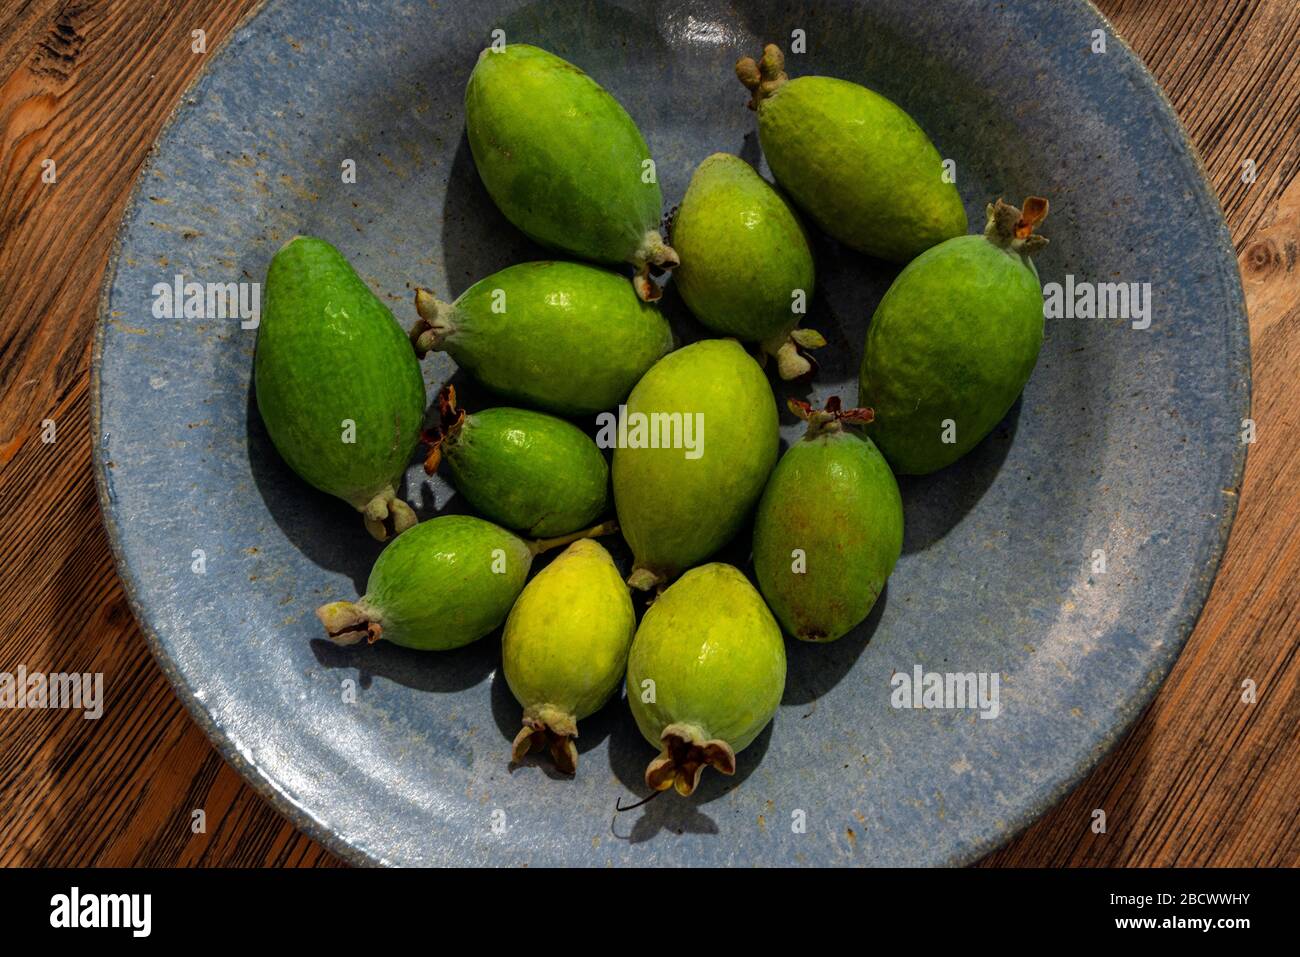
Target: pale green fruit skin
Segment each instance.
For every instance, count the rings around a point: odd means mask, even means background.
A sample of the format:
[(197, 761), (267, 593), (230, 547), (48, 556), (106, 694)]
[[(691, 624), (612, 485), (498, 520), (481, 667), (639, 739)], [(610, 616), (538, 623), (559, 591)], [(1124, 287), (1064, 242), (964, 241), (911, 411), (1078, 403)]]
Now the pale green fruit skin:
[[(849, 426), (802, 438), (788, 449), (773, 471), (756, 512), (753, 554), (760, 590), (786, 632), (802, 640), (825, 642), (838, 639), (867, 617), (901, 554), (904, 527), (901, 496), (890, 466), (872, 442)], [(794, 550), (803, 550), (804, 570), (794, 572)]]
[[(402, 646), (423, 650), (446, 650), (463, 646), (491, 632), (504, 621), (525, 583), (533, 555), (528, 543), (497, 525), (469, 515), (440, 516), (420, 523), (397, 536), (379, 555), (369, 577), (366, 594), (356, 605), (382, 626), (382, 638)], [(499, 574), (493, 566), (504, 568)]]
[[(333, 245), (312, 237), (295, 237), (277, 252), (268, 270), (253, 367), (258, 410), (276, 449), (294, 471), (312, 485), (361, 509), (386, 488), (396, 489), (418, 443), (426, 396), (419, 364), (401, 327)], [(343, 442), (344, 420), (355, 422), (355, 442)]]
[[(1000, 422), (1020, 395), (1037, 362), (1044, 331), (1042, 292), (1036, 270), (1029, 256), (1003, 248), (979, 234), (949, 240), (918, 257), (899, 274), (877, 307), (868, 331), (860, 375), (860, 404), (874, 408), (875, 418), (867, 430), (898, 474), (927, 474), (951, 464), (972, 449)], [(955, 424), (955, 443), (943, 442), (945, 419)]]
[[(441, 346), (458, 364), (502, 396), (558, 415), (588, 415), (617, 406), (652, 364), (672, 348), (672, 331), (657, 307), (641, 301), (626, 278), (600, 268), (568, 262), (531, 262), (508, 267), (472, 285), (453, 303), (450, 321), (454, 328)], [(505, 295), (505, 312), (493, 311), (495, 290)]]
[(647, 233), (657, 230), (662, 213), (662, 195), (657, 181), (642, 182), (643, 163), (650, 159), (649, 148), (630, 116), (608, 92), (574, 65), (542, 49), (524, 44), (509, 44), (499, 52), (484, 50), (470, 77), (465, 96), (466, 124), (470, 147), (481, 179), (498, 207), (515, 226), (538, 243), (588, 260), (611, 264), (634, 261)]
[(683, 449), (617, 448), (612, 459), (613, 490), (620, 527), (635, 556), (637, 568), (653, 571), (661, 580), (668, 580), (711, 555), (734, 536), (760, 495), (777, 457), (779, 441), (777, 410), (769, 381), (755, 360), (734, 340), (703, 340), (669, 354), (648, 371), (627, 400), (627, 415), (661, 413), (704, 414), (703, 454), (688, 460)]
[(586, 539), (574, 542), (525, 587), (507, 618), (503, 639), (503, 671), (512, 693), (525, 709), (549, 710), (579, 720), (597, 711), (621, 685), (636, 623), (629, 592), (607, 551), (596, 541)]
[(760, 145), (777, 182), (823, 231), (855, 250), (903, 264), (934, 244), (968, 232), (967, 218), (956, 185), (942, 181), (942, 157), (921, 128), (902, 109), (884, 97), (860, 85), (834, 78), (809, 76), (789, 80), (757, 105)]
[(671, 241), (682, 262), (674, 272), (674, 284), (697, 319), (713, 331), (753, 342), (788, 334), (802, 316), (793, 311), (795, 290), (802, 290), (804, 303), (812, 299), (815, 281), (813, 256), (805, 232), (787, 202), (741, 158), (719, 152), (705, 159), (695, 172), (673, 222)]
[[(780, 628), (762, 599), (744, 575), (731, 565), (713, 563), (688, 571), (649, 606), (633, 640), (627, 671), (628, 700), (640, 731), (648, 742), (659, 748), (663, 729), (672, 723), (699, 727), (703, 739), (723, 739), (737, 753), (750, 744), (772, 718), (782, 698), (786, 674), (786, 653)], [(644, 703), (646, 680), (654, 681), (654, 703)]]

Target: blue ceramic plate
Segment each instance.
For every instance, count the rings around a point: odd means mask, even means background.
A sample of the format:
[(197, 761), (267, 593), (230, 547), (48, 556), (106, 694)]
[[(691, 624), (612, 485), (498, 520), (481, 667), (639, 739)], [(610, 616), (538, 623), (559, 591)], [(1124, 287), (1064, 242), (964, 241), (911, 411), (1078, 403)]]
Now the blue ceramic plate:
[[(1084, 2), (751, 2), (406, 2), (273, 0), (235, 34), (187, 96), (140, 177), (106, 280), (94, 357), (95, 454), (102, 508), (130, 601), (166, 674), (226, 758), (296, 823), (351, 860), (400, 864), (939, 864), (967, 862), (996, 847), (1059, 799), (1113, 745), (1154, 694), (1198, 617), (1226, 543), (1245, 457), (1239, 434), (1250, 403), (1247, 328), (1235, 259), (1217, 204), (1169, 106), (1136, 58)], [(649, 140), (668, 203), (679, 200), (695, 165), (714, 150), (735, 151), (765, 170), (733, 61), (803, 30), (808, 52), (789, 56), (791, 75), (823, 73), (866, 83), (906, 107), (952, 160), (972, 224), (992, 197), (1050, 196), (1049, 246), (1037, 261), (1044, 283), (1138, 283), (1128, 317), (1048, 319), (1043, 353), (1023, 398), (983, 445), (944, 473), (902, 482), (907, 526), (904, 554), (875, 612), (853, 633), (829, 647), (790, 643), (786, 696), (772, 727), (742, 754), (735, 778), (709, 777), (692, 801), (670, 795), (621, 815), (614, 802), (642, 795), (641, 770), (652, 755), (620, 700), (583, 724), (577, 779), (560, 779), (541, 764), (507, 765), (519, 713), (498, 671), (498, 635), (451, 654), (421, 654), (385, 645), (342, 650), (326, 642), (312, 611), (321, 601), (358, 594), (377, 551), (354, 512), (297, 481), (270, 447), (249, 390), (255, 335), (236, 318), (168, 316), (160, 285), (261, 281), (273, 252), (296, 232), (329, 238), (406, 323), (416, 282), (453, 296), (500, 266), (543, 256), (501, 217), (480, 185), (463, 135), (462, 90), (477, 55), (496, 29), (577, 62), (624, 103)], [(866, 323), (896, 270), (819, 240), (819, 289), (808, 320), (831, 340), (810, 398), (853, 397)], [(922, 672), (997, 675), (1000, 713), (893, 707), (894, 675)], [(411, 467), (405, 495), (426, 515), (461, 506), (447, 488)], [(455, 371), (444, 355), (425, 365), (430, 394)], [(685, 339), (696, 334), (671, 291), (665, 305)], [(723, 557), (746, 564), (748, 533)], [(488, 400), (459, 377), (470, 410)], [(355, 161), (355, 183), (343, 183), (344, 161)]]

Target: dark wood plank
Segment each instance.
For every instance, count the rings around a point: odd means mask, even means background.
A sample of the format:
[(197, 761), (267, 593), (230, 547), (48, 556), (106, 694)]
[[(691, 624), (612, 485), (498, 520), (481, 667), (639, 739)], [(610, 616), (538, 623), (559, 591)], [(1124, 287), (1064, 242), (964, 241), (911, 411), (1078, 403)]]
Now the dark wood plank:
[[(283, 820), (220, 759), (171, 693), (125, 604), (100, 522), (89, 464), (87, 361), (100, 279), (129, 188), (165, 119), (205, 59), (190, 52), (190, 30), (204, 28), (212, 51), (253, 4), (251, 0), (17, 0), (0, 11), (0, 544), (0, 605), (8, 634), (0, 650), (0, 669), (104, 671), (107, 709), (99, 722), (55, 710), (0, 716), (0, 864), (333, 865), (338, 860)], [(1300, 8), (1289, 0), (1106, 0), (1100, 7), (1156, 74), (1201, 152), (1239, 250), (1251, 317), (1258, 440), (1250, 452), (1237, 525), (1205, 614), (1171, 677), (1128, 739), (1061, 805), (984, 864), (1300, 864), (1300, 819), (1295, 794), (1300, 775), (1300, 473), (1293, 464), (1300, 442), (1300, 276)], [(1248, 677), (1260, 688), (1257, 704), (1240, 704), (1240, 685)], [(1090, 832), (1093, 808), (1107, 810), (1108, 834)], [(55, 158), (59, 182), (42, 184), (40, 162)], [(1241, 163), (1250, 158), (1260, 172), (1254, 184), (1241, 181)], [(191, 834), (191, 813), (206, 811), (207, 833)], [(46, 418), (58, 426), (53, 445), (39, 439)]]
[[(0, 864), (336, 864), (337, 860), (284, 821), (225, 764), (185, 713), (152, 658), (123, 598), (102, 529), (90, 469), (87, 362), (99, 286), (114, 231), (140, 164), (182, 92), (203, 66), (204, 57), (190, 52), (191, 30), (203, 28), (211, 52), (252, 4), (199, 0), (32, 3), (0, 12), (0, 318), (0, 597), (7, 635), (0, 652), (0, 669), (103, 671), (105, 675), (106, 712), (98, 722), (58, 711), (7, 713), (0, 720), (0, 817), (5, 833)], [(207, 813), (207, 834), (191, 833), (191, 812), (200, 807)], [(54, 157), (58, 182), (42, 185), (40, 162)], [(40, 442), (43, 419), (57, 423), (54, 444)]]

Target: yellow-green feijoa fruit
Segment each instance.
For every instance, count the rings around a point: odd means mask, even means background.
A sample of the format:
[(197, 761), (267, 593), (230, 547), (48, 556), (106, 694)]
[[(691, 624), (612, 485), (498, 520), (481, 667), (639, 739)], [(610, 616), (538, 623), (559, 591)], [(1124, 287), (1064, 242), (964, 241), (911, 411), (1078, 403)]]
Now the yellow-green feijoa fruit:
[(658, 232), (663, 200), (647, 144), (630, 116), (609, 93), (578, 67), (542, 49), (524, 44), (509, 44), (500, 49), (484, 49), (470, 77), (465, 96), (466, 124), (472, 154), (485, 187), (505, 216), (526, 235), (544, 245), (586, 260), (610, 264), (629, 263), (637, 270), (633, 283), (642, 299), (659, 298), (659, 287), (649, 279), (650, 268), (671, 269), (678, 258)]
[(619, 435), (606, 437), (615, 448), (612, 471), (615, 504), (622, 531), (635, 556), (628, 584), (642, 590), (665, 584), (686, 569), (708, 558), (734, 536), (760, 495), (777, 456), (779, 440), (777, 411), (772, 391), (761, 368), (735, 340), (703, 340), (669, 354), (651, 368), (633, 390), (620, 414)]
[(962, 201), (950, 177), (944, 177), (943, 159), (925, 133), (906, 112), (886, 98), (862, 86), (841, 79), (812, 76), (789, 79), (784, 71), (784, 56), (778, 47), (768, 44), (759, 63), (748, 57), (738, 61), (735, 72), (752, 94), (749, 106), (757, 112), (760, 145), (777, 182), (823, 231), (855, 250), (904, 264), (929, 247), (967, 232), (967, 220)]
[(682, 261), (674, 276), (674, 284), (697, 319), (713, 332), (759, 343), (765, 354), (775, 356), (782, 379), (796, 379), (811, 373), (813, 365), (801, 350), (825, 345), (816, 330), (796, 328), (814, 292), (814, 262), (808, 239), (797, 217), (781, 196), (740, 157), (716, 152), (699, 164), (674, 218), (671, 239)]
[(619, 405), (650, 366), (672, 348), (672, 331), (657, 307), (641, 301), (623, 278), (607, 270), (578, 263), (545, 261), (514, 265), (475, 283), (451, 304), (438, 302), (428, 290), (417, 290), (416, 305), (421, 318), (410, 333), (418, 355), (441, 350), (481, 382), (505, 397), (556, 414), (570, 416), (589, 415)]
[(512, 758), (518, 762), (531, 750), (548, 748), (559, 770), (572, 775), (577, 768), (577, 722), (599, 710), (622, 683), (636, 622), (629, 592), (607, 551), (594, 540), (579, 540), (572, 544), (526, 586), (508, 616), (503, 637), (503, 671), (512, 693), (523, 707), (523, 726), (513, 743)]
[(421, 522), (400, 534), (382, 550), (369, 576), (366, 594), (356, 602), (338, 601), (322, 605), (316, 612), (332, 641), (344, 645), (384, 639), (402, 646), (422, 650), (447, 650), (463, 646), (491, 632), (503, 622), (522, 589), (535, 555), (589, 535), (607, 534), (616, 528), (611, 524), (551, 540), (527, 541), (488, 521), (468, 515), (450, 515)]
[(657, 791), (673, 786), (682, 795), (692, 794), (706, 765), (730, 776), (735, 770), (735, 755), (748, 746), (771, 720), (782, 698), (786, 674), (786, 655), (781, 630), (751, 582), (733, 566), (716, 562), (688, 571), (647, 608), (633, 641), (627, 671), (628, 700), (640, 732), (661, 753), (646, 767), (646, 785)]
[(387, 307), (371, 292), (337, 249), (320, 239), (298, 235), (275, 254), (268, 271), (254, 359), (255, 392), (259, 412), (275, 448), (294, 471), (313, 486), (348, 502), (362, 512), (366, 529), (381, 541), (415, 524), (414, 511), (395, 494), (418, 442), (425, 403), (424, 380), (406, 337)]
[(986, 233), (948, 240), (922, 254), (900, 273), (878, 305), (868, 331), (860, 375), (859, 404), (873, 408), (875, 417), (867, 431), (898, 474), (927, 474), (951, 464), (979, 443), (1007, 413), (1031, 376), (1042, 342), (1044, 325), (1041, 286), (1030, 256), (1047, 242), (1032, 230), (1047, 214), (1048, 200), (1032, 197), (1025, 201), (1024, 212), (1000, 201), (989, 206)]
[(440, 425), (424, 466), (430, 475), (441, 467), (457, 490), (479, 514), (505, 527), (533, 537), (563, 535), (592, 523), (608, 505), (609, 470), (604, 455), (589, 436), (563, 419), (535, 411), (505, 407), (485, 409), (471, 415), (456, 406), (455, 389), (448, 384), (439, 394)]
[(772, 473), (756, 511), (753, 550), (756, 576), (762, 594), (786, 632), (802, 640), (827, 643), (841, 637), (867, 617), (900, 555), (903, 541), (903, 512), (899, 489), (888, 464), (874, 444), (852, 426), (871, 422), (871, 409), (841, 410), (839, 397), (831, 397), (824, 411), (815, 411), (805, 401), (789, 400), (791, 410), (809, 423), (805, 435), (785, 452)]

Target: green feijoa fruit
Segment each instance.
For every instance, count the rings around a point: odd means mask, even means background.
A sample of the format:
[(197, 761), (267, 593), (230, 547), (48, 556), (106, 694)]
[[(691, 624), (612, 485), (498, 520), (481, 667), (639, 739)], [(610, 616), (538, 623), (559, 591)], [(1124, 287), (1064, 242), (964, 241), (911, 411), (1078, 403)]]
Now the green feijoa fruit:
[(795, 329), (814, 291), (814, 263), (808, 240), (798, 219), (782, 197), (740, 157), (717, 152), (700, 163), (673, 220), (672, 241), (682, 260), (673, 282), (694, 315), (705, 326), (718, 333), (760, 343), (764, 353), (776, 357), (782, 379), (797, 379), (813, 371), (811, 362), (800, 350), (824, 345), (824, 339), (813, 329)]
[(612, 523), (560, 538), (529, 542), (488, 521), (467, 515), (450, 515), (419, 523), (396, 537), (381, 552), (369, 576), (366, 594), (356, 602), (338, 601), (322, 605), (316, 612), (330, 638), (338, 644), (351, 645), (364, 639), (372, 643), (382, 638), (402, 646), (422, 650), (449, 650), (470, 643), (502, 624), (523, 587), (534, 556), (544, 551), (590, 535), (606, 534), (617, 529)]
[(735, 770), (735, 755), (749, 745), (772, 718), (782, 698), (786, 674), (786, 653), (780, 627), (749, 580), (733, 566), (714, 562), (688, 571), (649, 606), (632, 642), (627, 671), (628, 701), (643, 737), (662, 752), (646, 767), (646, 785), (657, 791), (673, 786), (682, 795), (692, 794), (706, 765), (730, 776)]
[(629, 593), (607, 551), (594, 540), (575, 541), (525, 587), (506, 620), (502, 651), (503, 672), (512, 693), (524, 708), (522, 729), (513, 741), (512, 758), (519, 762), (529, 751), (548, 748), (559, 770), (572, 775), (577, 768), (577, 722), (599, 710), (622, 683), (636, 622)]
[(298, 235), (274, 255), (268, 271), (254, 360), (255, 393), (259, 412), (275, 448), (294, 471), (313, 486), (348, 502), (362, 512), (366, 528), (381, 541), (415, 524), (414, 511), (395, 494), (419, 440), (425, 400), (422, 375), (401, 327), (335, 248), (323, 240)]
[(898, 486), (889, 465), (870, 439), (848, 425), (871, 422), (871, 409), (841, 410), (838, 397), (831, 397), (824, 411), (814, 411), (805, 401), (789, 400), (791, 410), (809, 423), (805, 435), (785, 452), (773, 471), (757, 508), (754, 529), (754, 563), (760, 591), (786, 631), (798, 639), (827, 643), (841, 637), (867, 617), (900, 555), (903, 539), (903, 509)]
[(757, 112), (760, 145), (777, 182), (823, 231), (855, 250), (903, 264), (934, 244), (966, 233), (968, 226), (963, 204), (951, 177), (944, 176), (943, 159), (922, 129), (896, 104), (865, 87), (840, 79), (812, 76), (790, 80), (784, 72), (784, 56), (777, 46), (768, 44), (759, 63), (744, 57), (736, 64), (736, 73), (752, 94), (749, 106)]
[(513, 408), (491, 408), (469, 415), (457, 407), (454, 387), (448, 385), (439, 394), (440, 425), (424, 467), (432, 475), (441, 465), (460, 494), (483, 516), (506, 527), (530, 536), (552, 536), (570, 533), (593, 522), (607, 507), (609, 470), (604, 456), (589, 436), (567, 421), (540, 412)]
[(605, 269), (568, 262), (533, 262), (508, 267), (474, 284), (450, 305), (437, 301), (428, 290), (417, 290), (416, 305), (421, 318), (411, 332), (418, 355), (441, 350), (488, 387), (515, 401), (561, 415), (588, 415), (619, 405), (650, 366), (672, 348), (672, 330), (657, 308), (639, 300), (623, 278)]
[(766, 377), (756, 361), (734, 340), (703, 340), (669, 354), (651, 368), (633, 390), (620, 414), (617, 437), (605, 434), (614, 424), (606, 424), (597, 442), (615, 447), (612, 470), (615, 505), (623, 533), (636, 558), (628, 584), (642, 590), (663, 584), (707, 558), (734, 536), (760, 495), (777, 456), (779, 440), (776, 404)]
[(586, 260), (610, 264), (629, 263), (634, 266), (636, 291), (644, 299), (659, 298), (659, 287), (649, 279), (649, 268), (670, 269), (678, 258), (657, 230), (662, 214), (662, 196), (648, 148), (634, 122), (614, 98), (578, 67), (544, 50), (526, 44), (510, 44), (498, 50), (484, 49), (471, 75), (465, 95), (466, 125), (471, 152), (485, 187), (505, 216), (529, 237), (542, 244)]
[(875, 419), (867, 431), (898, 474), (925, 474), (950, 465), (981, 441), (1006, 414), (1022, 391), (1036, 363), (1043, 337), (1043, 300), (1038, 276), (1030, 256), (1047, 241), (1031, 231), (1047, 214), (1047, 200), (1033, 197), (1025, 201), (1024, 212), (1000, 201), (989, 206), (986, 233), (948, 240), (918, 257), (899, 274), (879, 304), (868, 331), (860, 378), (860, 404), (874, 409)]

